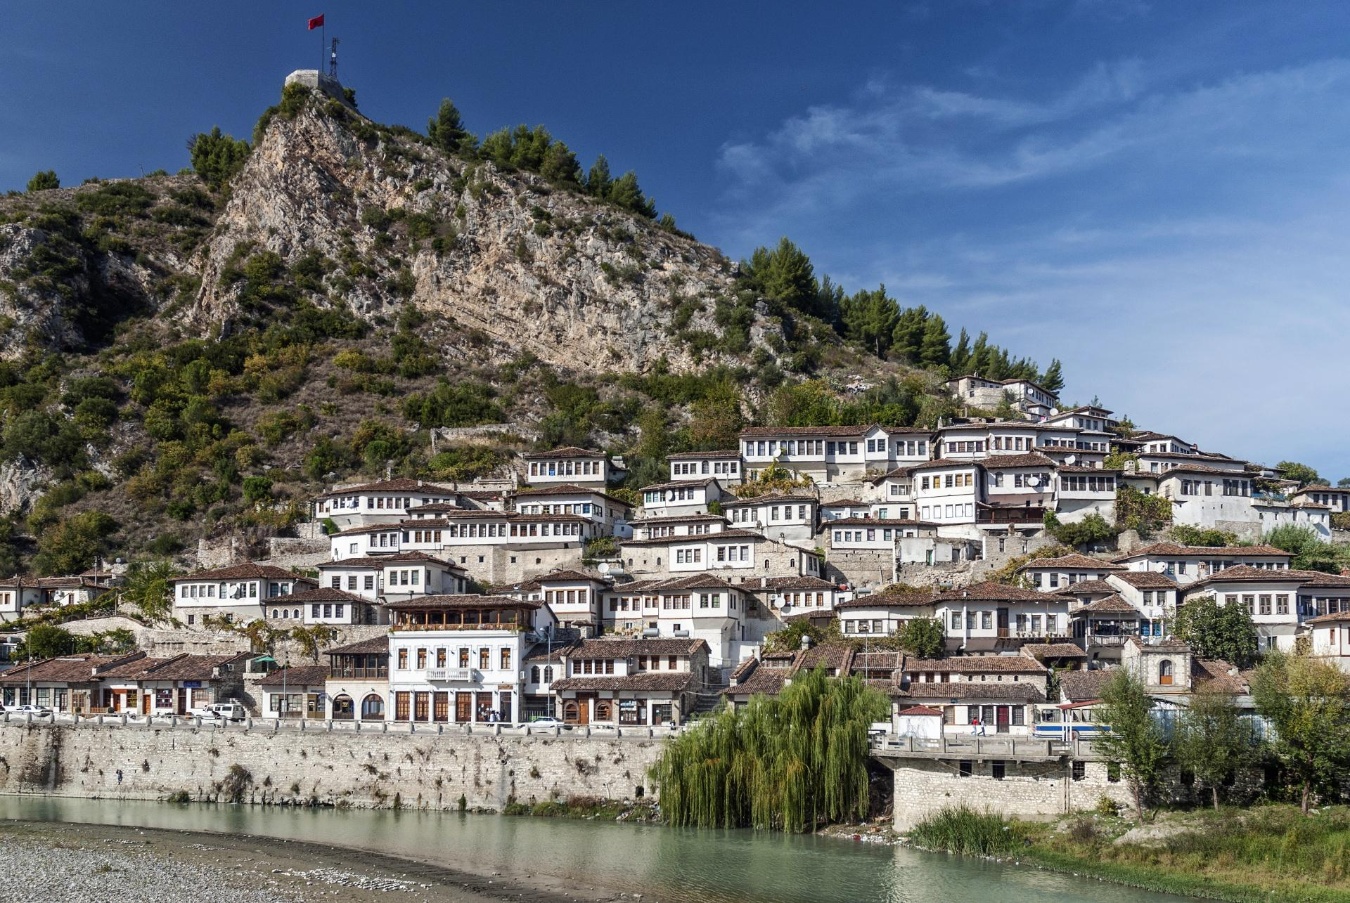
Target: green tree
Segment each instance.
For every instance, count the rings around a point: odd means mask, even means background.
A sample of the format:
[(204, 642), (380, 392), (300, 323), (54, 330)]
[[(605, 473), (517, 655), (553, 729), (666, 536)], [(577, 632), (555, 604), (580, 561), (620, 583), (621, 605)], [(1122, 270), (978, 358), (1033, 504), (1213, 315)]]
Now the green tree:
[(923, 658), (939, 658), (946, 654), (946, 645), (942, 622), (938, 618), (921, 617), (908, 620), (896, 633), (900, 647), (911, 654)]
[(427, 135), (435, 145), (449, 154), (464, 154), (472, 151), (476, 145), (476, 138), (463, 127), (460, 112), (450, 99), (444, 98), (441, 102), (436, 116), (428, 121)]
[(68, 517), (42, 533), (38, 540), (38, 552), (34, 560), (34, 568), (44, 575), (66, 575), (75, 574), (92, 567), (97, 559), (108, 551), (108, 538), (118, 529), (118, 523), (102, 511), (84, 511)]
[(14, 655), (17, 659), (29, 661), (48, 659), (73, 653), (76, 648), (76, 638), (68, 631), (56, 625), (43, 623), (36, 625), (28, 630)]
[(956, 345), (953, 349), (950, 358), (949, 363), (953, 376), (965, 375), (968, 371), (971, 358), (970, 338), (966, 329), (962, 328)]
[(608, 197), (613, 182), (609, 166), (606, 158), (603, 154), (598, 156), (595, 162), (590, 169), (586, 177), (585, 186), (587, 193), (597, 198), (604, 199)]
[(939, 315), (933, 314), (925, 325), (919, 353), (920, 363), (926, 368), (946, 367), (950, 357), (950, 336), (943, 318)]
[(817, 313), (820, 289), (815, 277), (813, 266), (808, 256), (786, 237), (782, 237), (773, 250), (762, 247), (756, 249), (749, 260), (742, 263), (742, 273), (779, 312), (786, 309), (809, 314)]
[(1339, 479), (1337, 485), (1340, 488), (1350, 488), (1350, 477), (1344, 477)]
[[(920, 363), (921, 349), (929, 314), (924, 305), (899, 311), (894, 322), (892, 338), (893, 356), (915, 365)], [(975, 356), (984, 334), (976, 344), (976, 351), (972, 351), (971, 367), (977, 366)]]
[(869, 800), (868, 759), (870, 723), (885, 716), (889, 707), (886, 698), (857, 678), (832, 679), (820, 669), (795, 677), (779, 696), (755, 696), (745, 708), (727, 708), (671, 741), (651, 772), (659, 787), (662, 813), (673, 826), (742, 827), (798, 832), (814, 829), (819, 823), (866, 817)]
[(1153, 702), (1142, 682), (1125, 670), (1118, 670), (1101, 690), (1102, 703), (1098, 708), (1099, 721), (1110, 727), (1096, 738), (1095, 747), (1106, 759), (1119, 767), (1131, 791), (1138, 821), (1143, 824), (1146, 803), (1156, 787), (1171, 753), (1169, 741), (1162, 727), (1152, 714)]
[(860, 344), (879, 357), (885, 357), (894, 343), (897, 326), (901, 316), (896, 302), (887, 294), (885, 286), (881, 285), (875, 291), (862, 290), (844, 300), (840, 315), (845, 337)]
[(613, 182), (607, 195), (607, 200), (619, 207), (650, 219), (655, 218), (656, 210), (654, 202), (645, 196), (640, 188), (636, 174), (631, 169)]
[(1245, 606), (1238, 604), (1220, 605), (1214, 595), (1207, 595), (1189, 599), (1177, 609), (1175, 628), (1176, 635), (1190, 646), (1195, 654), (1203, 658), (1224, 660), (1240, 668), (1250, 667), (1256, 660), (1259, 647), (1257, 630)]
[(1058, 393), (1063, 389), (1064, 385), (1061, 362), (1057, 359), (1052, 359), (1050, 365), (1037, 381), (1042, 387), (1051, 392)]
[(250, 153), (248, 141), (238, 140), (224, 133), (216, 126), (208, 133), (199, 133), (188, 140), (187, 145), (193, 169), (211, 189), (220, 190), (245, 164)]
[(335, 641), (338, 635), (337, 629), (329, 625), (317, 624), (307, 627), (295, 627), (290, 630), (290, 639), (299, 647), (302, 653), (310, 657), (315, 664), (319, 664), (319, 657), (321, 652)]
[(122, 599), (136, 606), (143, 618), (152, 623), (168, 617), (172, 610), (172, 578), (178, 574), (177, 568), (168, 559), (154, 559), (134, 561), (128, 569), (121, 593)]
[(28, 182), (26, 188), (28, 192), (42, 191), (47, 190), (56, 189), (60, 187), (60, 180), (54, 170), (47, 170), (36, 173)]
[(733, 449), (738, 447), (739, 434), (745, 422), (741, 409), (741, 394), (739, 388), (729, 380), (723, 380), (710, 388), (706, 394), (690, 406), (689, 441), (694, 450), (710, 450)]
[(1291, 553), (1291, 568), (1307, 570), (1316, 570), (1334, 574), (1338, 574), (1342, 568), (1345, 554), (1342, 547), (1322, 541), (1310, 527), (1287, 524), (1275, 528), (1264, 536), (1266, 543)]
[(1218, 690), (1201, 689), (1190, 696), (1188, 707), (1182, 712), (1178, 722), (1175, 743), (1177, 759), (1182, 767), (1192, 772), (1199, 783), (1210, 790), (1213, 807), (1219, 809), (1219, 787), (1240, 769), (1255, 762), (1257, 751), (1256, 738), (1251, 723), (1243, 718), (1232, 695)]
[(1280, 461), (1274, 469), (1285, 479), (1297, 481), (1300, 487), (1315, 484), (1320, 484), (1324, 482), (1315, 469), (1308, 465), (1291, 461)]
[(1301, 807), (1305, 815), (1309, 812), (1315, 792), (1334, 786), (1350, 763), (1350, 678), (1334, 665), (1314, 658), (1273, 653), (1267, 656), (1252, 678), (1251, 687), (1257, 710), (1274, 727), (1274, 736), (1269, 739), (1271, 748), (1301, 791)]

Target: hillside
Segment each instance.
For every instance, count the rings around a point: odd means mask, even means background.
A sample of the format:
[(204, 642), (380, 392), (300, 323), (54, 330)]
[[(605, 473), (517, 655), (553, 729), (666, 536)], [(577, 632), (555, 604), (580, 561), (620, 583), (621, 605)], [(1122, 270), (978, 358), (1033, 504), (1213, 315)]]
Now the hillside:
[[(291, 86), (260, 121), (252, 146), (220, 144), (242, 166), (30, 192), (0, 202), (0, 571), (70, 572), (89, 565), (97, 554), (171, 554), (212, 533), (260, 540), (304, 516), (304, 500), (330, 479), (392, 472), (454, 480), (480, 476), (532, 444), (589, 444), (628, 454), (636, 485), (659, 474), (664, 453), (681, 448), (725, 446), (747, 422), (935, 421), (950, 405), (937, 389), (951, 343), (940, 318), (924, 313), (902, 328), (885, 319), (905, 316), (881, 290), (850, 299), (805, 268), (785, 288), (774, 281), (795, 259), (765, 251), (744, 268), (646, 212), (592, 196), (566, 174), (551, 179), (506, 163), (491, 148), (511, 145), (510, 135), (449, 153), (426, 135), (373, 123), (334, 100)], [(500, 424), (492, 436), (431, 452), (429, 428)], [(883, 303), (884, 342), (861, 330), (865, 305)], [(886, 353), (904, 327), (915, 331), (913, 356)]]

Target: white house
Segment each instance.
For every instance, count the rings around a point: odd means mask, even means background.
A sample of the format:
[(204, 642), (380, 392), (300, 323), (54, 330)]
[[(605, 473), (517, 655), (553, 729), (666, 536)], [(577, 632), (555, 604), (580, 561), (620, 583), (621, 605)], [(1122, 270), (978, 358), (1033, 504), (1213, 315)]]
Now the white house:
[(467, 575), (462, 567), (418, 551), (405, 551), (383, 556), (363, 556), (325, 563), (318, 565), (320, 586), (333, 589), (341, 589), (375, 603), (418, 595), (463, 593), (467, 583)]
[(1260, 569), (1245, 565), (1235, 565), (1194, 582), (1183, 590), (1183, 604), (1200, 596), (1212, 596), (1222, 605), (1241, 605), (1246, 608), (1256, 626), (1262, 649), (1277, 649), (1291, 653), (1301, 625), (1308, 615), (1300, 611), (1299, 590), (1308, 579), (1307, 572), (1285, 569)]
[(228, 620), (247, 621), (263, 617), (264, 606), (300, 590), (317, 586), (314, 580), (277, 567), (250, 562), (223, 568), (203, 570), (169, 580), (173, 596), (174, 616), (189, 625), (199, 624), (199, 618), (206, 615), (221, 616)]
[(1068, 600), (1060, 596), (992, 582), (984, 582), (946, 591), (938, 595), (935, 604), (936, 615), (943, 621), (949, 649), (970, 652), (1017, 648), (1024, 642), (1050, 639), (1069, 636)]
[(642, 489), (642, 516), (656, 518), (708, 513), (708, 506), (713, 503), (720, 503), (724, 494), (720, 483), (714, 478), (700, 478), (650, 485)]
[(575, 570), (558, 570), (519, 584), (495, 588), (500, 595), (543, 603), (549, 607), (561, 629), (576, 629), (583, 638), (597, 636), (602, 628), (602, 603), (604, 596), (613, 586), (613, 581), (606, 577)]
[(1114, 521), (1115, 502), (1121, 470), (1065, 464), (1060, 464), (1056, 470), (1056, 494), (1057, 516), (1062, 522), (1072, 523), (1080, 520), (1095, 512), (1110, 522)]
[(817, 509), (818, 501), (814, 496), (803, 494), (772, 494), (742, 499), (730, 499), (722, 503), (724, 515), (733, 528), (752, 529), (794, 544), (807, 543), (813, 546), (818, 515)]
[[(870, 474), (892, 470), (896, 463), (896, 446), (892, 446), (891, 431), (875, 425), (804, 427), (751, 427), (741, 432), (741, 453), (749, 479), (755, 479), (764, 468), (775, 463), (793, 473), (810, 477), (812, 481), (823, 484), (861, 482)], [(896, 442), (904, 441), (906, 450), (913, 448), (913, 460), (919, 460), (926, 456), (928, 440), (926, 434), (910, 430), (897, 430)]]
[(456, 500), (456, 491), (450, 487), (418, 480), (399, 478), (335, 488), (315, 499), (314, 515), (317, 520), (330, 519), (340, 529), (396, 522), (408, 516), (411, 509), (430, 504), (453, 504)]
[(699, 479), (710, 477), (718, 480), (721, 485), (727, 487), (739, 485), (744, 481), (744, 467), (739, 450), (728, 450), (724, 451), (692, 452), (673, 454), (666, 457), (670, 468), (670, 480), (675, 481)]
[(320, 625), (369, 625), (385, 623), (381, 609), (363, 596), (330, 587), (321, 586), (301, 590), (288, 596), (273, 600), (271, 605), (264, 605), (264, 615), (271, 622), (277, 622), (284, 627), (295, 627), (295, 614), (299, 612), (300, 622), (307, 626)]
[(1112, 573), (1125, 570), (1123, 565), (1074, 553), (1058, 557), (1033, 559), (1018, 568), (1018, 572), (1028, 580), (1032, 588), (1043, 591), (1050, 591), (1079, 582), (1101, 580)]
[(607, 724), (622, 726), (658, 725), (684, 722), (697, 700), (697, 691), (706, 684), (710, 649), (702, 639), (605, 639), (587, 640), (566, 649), (561, 657), (564, 676), (551, 682), (552, 691), (558, 698), (557, 711), (568, 725)]
[(976, 521), (977, 507), (981, 501), (980, 466), (973, 461), (944, 458), (913, 466), (915, 503), (919, 520), (940, 525), (973, 525)]
[(631, 535), (630, 521), (632, 514), (632, 505), (599, 489), (570, 484), (549, 485), (517, 491), (514, 496), (514, 509), (522, 515), (555, 514), (567, 514), (587, 518), (599, 526), (603, 534), (624, 537)]
[(859, 596), (836, 604), (842, 634), (847, 637), (891, 636), (913, 618), (935, 617), (934, 605), (936, 594), (929, 590), (918, 590), (907, 587), (893, 586), (876, 593)]
[(563, 447), (544, 452), (529, 453), (522, 456), (526, 482), (532, 486), (551, 484), (568, 484), (594, 486), (602, 489), (617, 475), (609, 457), (602, 452), (574, 447)]
[(419, 597), (390, 604), (393, 618), (390, 635), (389, 706), (390, 720), (401, 722), (453, 722), (518, 721), (525, 680), (523, 667), (526, 652), (537, 640), (537, 629), (553, 626), (552, 612), (540, 603), (500, 596), (444, 595)]
[(1246, 565), (1260, 569), (1275, 569), (1288, 568), (1291, 554), (1281, 549), (1266, 545), (1223, 547), (1184, 546), (1176, 543), (1159, 542), (1113, 558), (1114, 563), (1123, 564), (1129, 571), (1153, 571), (1167, 574), (1182, 587), (1229, 567)]
[(1297, 502), (1302, 499), (1315, 504), (1326, 506), (1333, 513), (1342, 513), (1350, 511), (1350, 487), (1333, 487), (1326, 485), (1311, 485), (1298, 490), (1291, 495), (1291, 500)]
[(1316, 616), (1304, 623), (1310, 637), (1312, 655), (1335, 664), (1344, 671), (1350, 672), (1350, 611), (1346, 611)]

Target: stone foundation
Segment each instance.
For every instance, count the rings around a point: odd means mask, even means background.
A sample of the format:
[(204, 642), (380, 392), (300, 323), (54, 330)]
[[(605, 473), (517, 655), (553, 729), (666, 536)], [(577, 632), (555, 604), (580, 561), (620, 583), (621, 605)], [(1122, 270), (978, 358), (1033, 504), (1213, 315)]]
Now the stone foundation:
[(92, 721), (75, 725), (32, 725), (0, 722), (0, 791), (92, 798), (161, 799), (184, 792), (194, 800), (229, 799), (231, 785), (239, 787), (239, 800), (264, 804), (288, 801), (371, 808), (398, 806), (425, 809), (456, 809), (462, 796), (467, 807), (499, 810), (510, 801), (536, 802), (576, 795), (621, 799), (654, 792), (647, 773), (664, 748), (664, 740), (634, 729), (634, 736), (585, 736), (581, 731), (525, 736), (480, 724), (471, 732), (460, 726), (419, 725), (413, 734), (406, 725), (365, 724), (358, 733), (351, 721), (329, 731), (323, 722), (309, 722), (303, 733), (291, 725), (276, 731), (271, 721), (251, 727), (195, 728), (185, 725), (98, 725)]
[[(1055, 817), (1095, 807), (1104, 795), (1122, 806), (1132, 806), (1132, 800), (1126, 783), (1108, 781), (1106, 762), (1087, 761), (1083, 763), (1083, 777), (1079, 780), (1071, 779), (1069, 763), (1042, 763), (986, 759), (968, 761), (970, 775), (962, 776), (962, 763), (956, 760), (922, 759), (887, 759), (887, 764), (893, 769), (895, 829), (907, 831), (924, 818), (946, 807), (964, 805), (979, 811), (988, 811), (1011, 817)], [(996, 762), (1003, 762), (1003, 778), (993, 777)]]

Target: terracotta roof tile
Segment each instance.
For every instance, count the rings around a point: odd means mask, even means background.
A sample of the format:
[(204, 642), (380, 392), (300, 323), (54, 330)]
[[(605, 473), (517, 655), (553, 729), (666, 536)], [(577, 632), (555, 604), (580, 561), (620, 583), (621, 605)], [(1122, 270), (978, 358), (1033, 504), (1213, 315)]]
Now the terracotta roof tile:
[(973, 674), (986, 673), (1019, 673), (1044, 674), (1046, 670), (1042, 663), (1025, 655), (1010, 656), (994, 655), (985, 656), (965, 655), (939, 659), (911, 659), (906, 661), (904, 667), (908, 673), (931, 672)]
[(1110, 571), (1123, 570), (1125, 566), (1108, 561), (1076, 553), (1057, 557), (1036, 559), (1030, 561), (1018, 568), (1019, 571), (1047, 568), (1071, 568), (1076, 569)]
[(1060, 674), (1058, 679), (1061, 695), (1069, 702), (1083, 702), (1099, 699), (1101, 692), (1105, 685), (1113, 677), (1113, 672), (1100, 670), (1093, 671), (1074, 671)]
[(1002, 584), (989, 581), (985, 581), (965, 587), (956, 588), (943, 592), (937, 597), (939, 601), (960, 601), (964, 600), (985, 601), (1018, 601), (1035, 602), (1044, 604), (1050, 602), (1049, 595), (1020, 587)]
[(293, 687), (297, 689), (308, 686), (322, 686), (328, 678), (330, 667), (321, 665), (307, 665), (305, 666), (294, 666), (278, 669), (259, 682), (259, 686), (271, 688), (280, 687)]
[(553, 691), (575, 690), (584, 691), (619, 691), (623, 690), (643, 692), (681, 692), (690, 688), (695, 676), (692, 672), (670, 671), (656, 671), (624, 676), (577, 676), (556, 680), (550, 685)]
[(1179, 589), (1176, 581), (1164, 574), (1150, 571), (1123, 571), (1108, 575), (1107, 582), (1118, 580), (1132, 587), (1139, 589)]
[(570, 446), (556, 448), (549, 451), (528, 453), (521, 456), (525, 459), (554, 459), (583, 457), (588, 458), (603, 458), (607, 457), (603, 452)]

